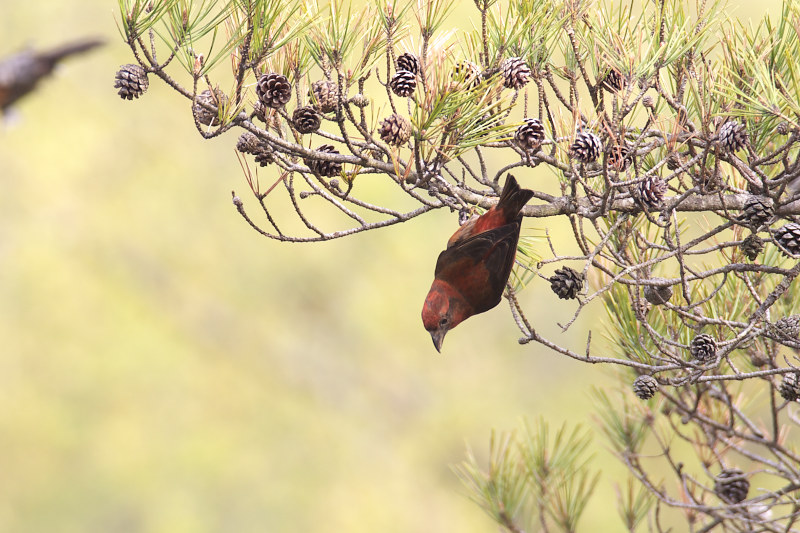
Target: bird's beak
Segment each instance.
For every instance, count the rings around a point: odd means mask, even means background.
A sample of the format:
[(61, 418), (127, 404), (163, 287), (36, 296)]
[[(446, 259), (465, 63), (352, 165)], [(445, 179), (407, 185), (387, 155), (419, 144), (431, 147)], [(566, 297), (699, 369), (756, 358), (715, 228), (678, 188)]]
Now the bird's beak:
[(434, 331), (430, 332), (434, 345), (438, 352), (441, 353), (441, 349), (445, 335), (446, 335), (447, 331), (446, 329), (441, 329)]

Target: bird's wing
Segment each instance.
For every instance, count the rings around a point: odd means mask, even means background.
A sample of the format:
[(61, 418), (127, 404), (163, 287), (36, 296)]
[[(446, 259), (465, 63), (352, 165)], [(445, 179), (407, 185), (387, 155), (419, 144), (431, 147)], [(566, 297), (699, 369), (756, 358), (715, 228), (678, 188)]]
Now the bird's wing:
[(499, 303), (513, 265), (520, 228), (520, 221), (515, 222), (474, 235), (452, 245), (440, 254), (435, 268), (435, 278), (446, 281), (468, 299), (477, 313), (490, 309)]

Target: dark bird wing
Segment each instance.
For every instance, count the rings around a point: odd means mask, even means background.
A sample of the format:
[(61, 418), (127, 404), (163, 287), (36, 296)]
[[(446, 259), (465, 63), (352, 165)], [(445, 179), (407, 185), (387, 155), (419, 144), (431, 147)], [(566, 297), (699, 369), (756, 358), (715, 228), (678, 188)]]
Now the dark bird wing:
[(434, 277), (447, 282), (460, 292), (473, 308), (473, 314), (484, 312), (496, 306), (500, 301), (513, 266), (520, 229), (521, 220), (474, 235), (454, 244), (439, 254)]
[(98, 40), (85, 40), (78, 42), (70, 43), (45, 52), (39, 52), (25, 51), (0, 60), (0, 109), (5, 109), (30, 92), (36, 87), (40, 80), (49, 75), (57, 63), (66, 57), (84, 52), (103, 44)]

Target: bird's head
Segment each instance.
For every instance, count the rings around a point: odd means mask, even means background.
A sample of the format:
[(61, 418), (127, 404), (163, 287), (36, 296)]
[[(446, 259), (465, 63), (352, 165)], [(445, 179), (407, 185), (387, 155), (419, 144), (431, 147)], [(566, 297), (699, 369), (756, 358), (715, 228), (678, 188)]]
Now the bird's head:
[(444, 338), (447, 332), (469, 316), (462, 296), (447, 286), (441, 286), (437, 279), (432, 287), (425, 300), (422, 312), (422, 318), (425, 329), (430, 333), (435, 347), (440, 353)]

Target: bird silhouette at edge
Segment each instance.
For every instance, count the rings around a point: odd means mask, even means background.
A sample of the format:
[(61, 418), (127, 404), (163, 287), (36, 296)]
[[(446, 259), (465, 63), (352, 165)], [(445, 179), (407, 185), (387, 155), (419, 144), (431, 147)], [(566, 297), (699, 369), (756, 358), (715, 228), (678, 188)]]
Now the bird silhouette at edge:
[(67, 57), (86, 52), (104, 43), (98, 39), (86, 39), (66, 44), (46, 51), (36, 51), (26, 50), (7, 57), (0, 60), (0, 109), (5, 113), (10, 106), (33, 91), (42, 79), (50, 75), (58, 63)]

